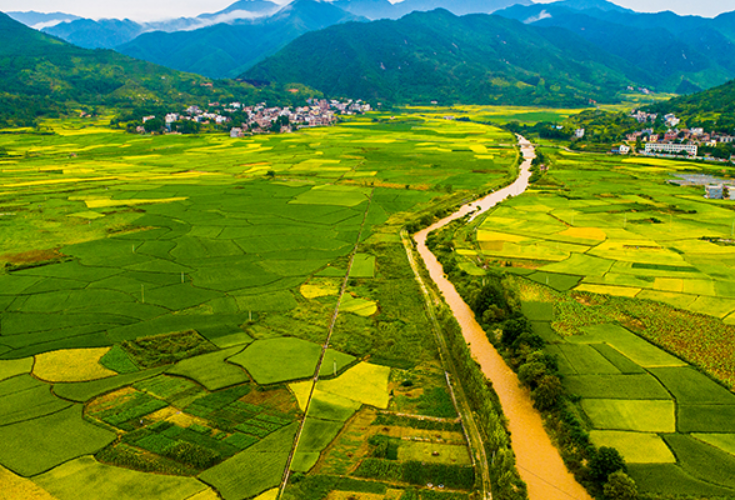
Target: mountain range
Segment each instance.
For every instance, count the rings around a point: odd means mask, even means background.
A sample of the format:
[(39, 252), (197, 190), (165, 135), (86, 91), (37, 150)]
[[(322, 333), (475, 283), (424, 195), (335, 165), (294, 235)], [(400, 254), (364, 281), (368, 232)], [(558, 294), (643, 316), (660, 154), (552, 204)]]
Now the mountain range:
[(232, 81), (212, 81), (202, 76), (181, 72), (129, 57), (110, 50), (90, 50), (81, 48), (27, 27), (0, 12), (0, 126), (33, 125), (39, 117), (71, 112), (80, 109), (92, 111), (99, 106), (113, 107), (119, 111), (139, 108), (163, 110), (196, 104), (205, 106), (210, 101), (231, 99), (254, 103), (263, 100), (271, 102), (291, 104), (303, 101), (303, 95), (295, 96), (285, 89), (272, 86), (258, 89), (244, 83)]
[(284, 82), (301, 82), (331, 95), (353, 95), (394, 103), (426, 103), (433, 101), (448, 104), (455, 102), (482, 104), (538, 104), (562, 106), (587, 106), (591, 100), (608, 101), (633, 82), (645, 82), (650, 77), (633, 65), (608, 53), (567, 30), (529, 26), (503, 17), (477, 14), (460, 17), (440, 8), (430, 12), (415, 12), (400, 19), (338, 25), (304, 35), (244, 74), (244, 78)]
[[(274, 83), (277, 88), (300, 82), (327, 94), (375, 100), (394, 104), (415, 103), (538, 104), (560, 106), (582, 106), (594, 102), (617, 102), (630, 87), (686, 94), (717, 86), (735, 77), (735, 11), (712, 19), (671, 13), (641, 14), (604, 0), (564, 0), (548, 4), (534, 4), (528, 0), (407, 0), (393, 5), (387, 0), (295, 0), (283, 8), (267, 0), (239, 0), (222, 11), (155, 23), (108, 19), (96, 21), (60, 14), (17, 13), (13, 15), (55, 37), (86, 48), (113, 47), (117, 53), (170, 68), (217, 79), (225, 78)], [(74, 76), (86, 86), (96, 78), (101, 81), (105, 72), (95, 75)], [(101, 51), (108, 63), (113, 61), (111, 51)]]

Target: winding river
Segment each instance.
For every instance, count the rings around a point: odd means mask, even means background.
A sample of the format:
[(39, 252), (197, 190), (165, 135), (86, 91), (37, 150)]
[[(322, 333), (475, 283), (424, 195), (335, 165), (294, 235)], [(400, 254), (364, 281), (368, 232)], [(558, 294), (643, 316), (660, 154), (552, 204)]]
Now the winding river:
[(529, 185), (531, 162), (535, 157), (535, 151), (531, 143), (519, 135), (518, 139), (524, 159), (517, 179), (514, 183), (479, 200), (463, 206), (458, 211), (415, 235), (418, 251), (432, 279), (439, 289), (460, 325), (473, 356), (480, 365), (485, 375), (493, 384), (509, 422), (509, 426), (512, 437), (512, 447), (516, 455), (518, 468), (522, 478), (528, 486), (530, 500), (592, 500), (587, 492), (575, 479), (565, 466), (558, 451), (553, 445), (543, 426), (540, 414), (533, 408), (529, 391), (521, 387), (517, 376), (506, 364), (487, 338), (485, 333), (475, 319), (473, 312), (460, 296), (453, 285), (444, 275), (442, 266), (425, 244), (429, 233), (471, 213), (473, 218), (490, 209), (507, 198), (522, 194)]

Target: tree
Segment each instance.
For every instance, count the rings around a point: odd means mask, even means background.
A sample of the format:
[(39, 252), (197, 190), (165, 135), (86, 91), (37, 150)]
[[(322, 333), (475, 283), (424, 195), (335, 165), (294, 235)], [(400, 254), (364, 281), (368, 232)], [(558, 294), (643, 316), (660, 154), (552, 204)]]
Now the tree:
[(618, 471), (609, 475), (608, 481), (604, 486), (604, 495), (607, 500), (634, 500), (638, 498), (638, 493), (635, 481), (622, 471)]
[(552, 375), (544, 375), (538, 382), (536, 389), (533, 390), (531, 395), (534, 402), (534, 406), (541, 411), (545, 411), (555, 408), (564, 392), (560, 379), (556, 376)]
[(518, 371), (518, 376), (521, 383), (528, 387), (535, 388), (540, 380), (546, 375), (546, 366), (543, 362), (533, 361), (521, 365)]
[(616, 448), (606, 447), (601, 447), (591, 459), (589, 463), (590, 475), (601, 484), (607, 481), (608, 476), (618, 471), (627, 472), (626, 463)]
[(192, 120), (180, 120), (172, 123), (172, 128), (179, 132), (183, 134), (196, 134), (200, 132), (201, 126), (199, 123)]
[(529, 323), (526, 318), (521, 316), (507, 320), (503, 326), (503, 331), (501, 340), (504, 345), (511, 347), (522, 334), (532, 331)]
[(147, 120), (144, 124), (144, 128), (146, 132), (150, 133), (159, 131), (163, 129), (164, 124), (161, 119), (154, 118), (154, 119)]

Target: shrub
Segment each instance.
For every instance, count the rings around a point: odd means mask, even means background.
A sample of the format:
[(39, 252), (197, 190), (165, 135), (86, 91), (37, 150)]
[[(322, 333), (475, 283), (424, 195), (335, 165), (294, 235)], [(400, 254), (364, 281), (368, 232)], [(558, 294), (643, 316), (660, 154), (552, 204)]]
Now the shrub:
[(638, 498), (638, 493), (635, 481), (622, 471), (618, 471), (609, 475), (608, 481), (604, 486), (604, 495), (607, 500), (634, 500)]
[(592, 478), (601, 484), (605, 483), (610, 475), (618, 471), (627, 472), (625, 462), (621, 455), (615, 448), (607, 447), (600, 447), (592, 457), (589, 463), (589, 468)]

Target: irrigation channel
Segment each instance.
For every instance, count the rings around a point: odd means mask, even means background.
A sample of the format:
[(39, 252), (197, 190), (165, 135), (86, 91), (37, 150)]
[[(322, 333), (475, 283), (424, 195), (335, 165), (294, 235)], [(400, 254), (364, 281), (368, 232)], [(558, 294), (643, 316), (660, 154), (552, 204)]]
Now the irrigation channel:
[(517, 376), (507, 365), (488, 339), (468, 305), (462, 299), (451, 282), (444, 275), (442, 266), (426, 245), (428, 235), (453, 221), (470, 214), (472, 219), (489, 210), (507, 198), (520, 195), (529, 187), (531, 162), (535, 157), (535, 149), (529, 141), (518, 135), (518, 140), (524, 160), (518, 178), (512, 184), (481, 199), (462, 206), (458, 211), (414, 235), (417, 250), (432, 280), (437, 286), (461, 327), (474, 359), (479, 363), (486, 377), (492, 382), (509, 423), (509, 427), (512, 437), (512, 447), (516, 455), (518, 469), (523, 480), (527, 483), (530, 500), (591, 500), (590, 496), (567, 469), (558, 451), (553, 445), (544, 428), (541, 416), (533, 407), (529, 391), (521, 387)]

